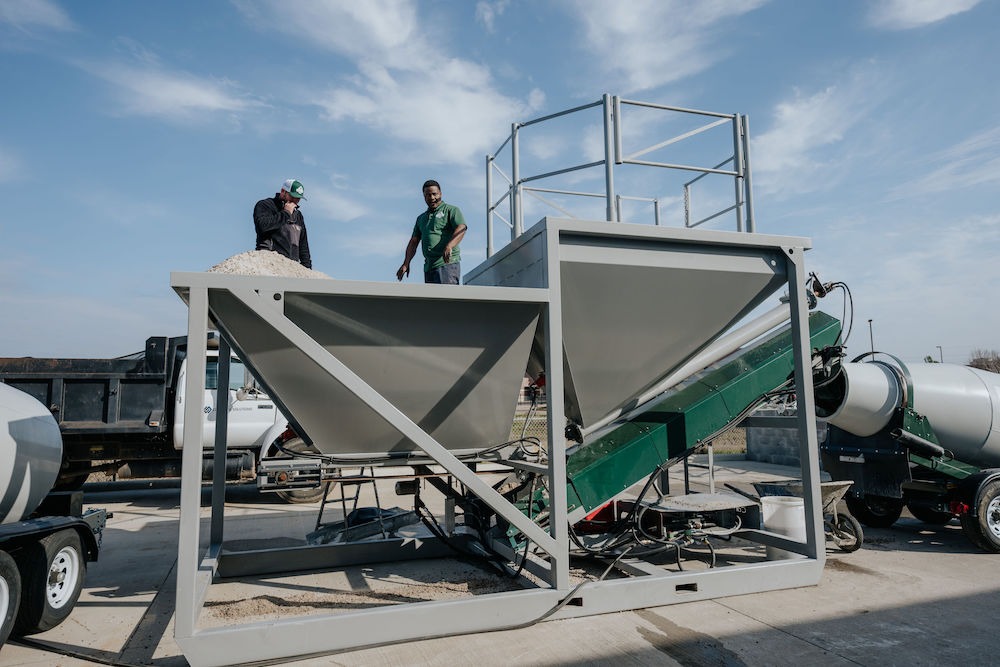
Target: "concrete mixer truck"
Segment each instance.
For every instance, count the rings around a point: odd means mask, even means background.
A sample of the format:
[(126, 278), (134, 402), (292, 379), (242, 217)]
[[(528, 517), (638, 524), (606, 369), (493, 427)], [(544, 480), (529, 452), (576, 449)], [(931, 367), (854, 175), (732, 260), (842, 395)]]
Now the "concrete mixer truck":
[(62, 443), (59, 427), (47, 408), (29, 395), (0, 383), (0, 647), (11, 634), (28, 635), (51, 629), (68, 617), (81, 592), (87, 563), (97, 559), (107, 514), (102, 508), (83, 511), (81, 492), (50, 492), (59, 472), (62, 456)]
[(821, 446), (822, 465), (835, 480), (853, 480), (847, 503), (852, 515), (870, 527), (887, 527), (896, 522), (905, 506), (921, 522), (943, 525), (956, 516), (970, 542), (987, 551), (1000, 553), (1000, 375), (983, 370), (950, 364), (909, 364), (890, 356), (860, 364), (865, 355), (849, 363), (831, 364), (827, 377), (816, 378), (816, 402), (818, 415), (830, 424), (828, 438)]

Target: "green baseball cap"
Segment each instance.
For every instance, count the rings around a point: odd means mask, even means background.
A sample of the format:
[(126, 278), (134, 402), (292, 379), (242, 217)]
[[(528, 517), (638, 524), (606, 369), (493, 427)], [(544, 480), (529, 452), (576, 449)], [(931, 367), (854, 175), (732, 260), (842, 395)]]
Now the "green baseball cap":
[(292, 179), (286, 179), (281, 186), (281, 189), (287, 191), (291, 197), (298, 199), (306, 199), (304, 196), (304, 187), (298, 180)]

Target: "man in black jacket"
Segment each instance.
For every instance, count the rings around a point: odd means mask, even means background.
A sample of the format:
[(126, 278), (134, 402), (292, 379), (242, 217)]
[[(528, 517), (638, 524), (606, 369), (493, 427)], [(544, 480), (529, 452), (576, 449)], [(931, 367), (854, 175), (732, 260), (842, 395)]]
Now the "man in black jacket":
[(256, 233), (256, 250), (271, 250), (300, 263), (305, 267), (311, 269), (312, 265), (303, 215), (299, 209), (299, 202), (305, 199), (303, 186), (298, 180), (290, 179), (284, 181), (279, 192), (272, 198), (263, 199), (257, 202), (254, 208), (253, 216)]

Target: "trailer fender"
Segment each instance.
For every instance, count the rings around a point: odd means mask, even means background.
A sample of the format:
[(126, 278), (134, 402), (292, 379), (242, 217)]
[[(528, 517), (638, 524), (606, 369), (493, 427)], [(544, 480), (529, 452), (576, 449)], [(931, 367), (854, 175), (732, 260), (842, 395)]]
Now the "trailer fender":
[(262, 457), (275, 455), (279, 452), (274, 445), (281, 435), (288, 429), (289, 425), (286, 420), (279, 420), (266, 431), (260, 439), (261, 445), (257, 455), (259, 461)]
[(50, 516), (31, 519), (21, 522), (0, 526), (0, 546), (6, 548), (19, 549), (22, 545), (37, 541), (47, 536), (66, 529), (75, 530), (79, 536), (85, 560), (89, 562), (97, 561), (108, 514), (104, 509), (93, 509), (88, 511), (81, 517), (64, 517)]
[(975, 473), (961, 480), (952, 495), (953, 501), (957, 501), (967, 506), (954, 513), (959, 514), (969, 514), (973, 516), (977, 515), (977, 509), (983, 493), (983, 489), (992, 481), (1000, 479), (1000, 468), (991, 468)]

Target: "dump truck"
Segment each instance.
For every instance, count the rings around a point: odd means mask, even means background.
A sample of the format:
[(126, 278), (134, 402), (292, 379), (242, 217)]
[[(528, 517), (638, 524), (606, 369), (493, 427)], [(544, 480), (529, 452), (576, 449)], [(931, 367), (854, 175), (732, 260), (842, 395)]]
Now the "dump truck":
[(58, 625), (69, 616), (82, 590), (87, 563), (97, 560), (103, 532), (108, 516), (104, 509), (83, 510), (81, 492), (52, 492), (62, 461), (62, 442), (59, 428), (53, 416), (39, 401), (14, 388), (0, 384), (0, 646), (12, 635), (27, 635), (45, 631)]
[(835, 480), (854, 481), (846, 501), (851, 513), (865, 525), (882, 529), (895, 524), (905, 506), (919, 521), (940, 526), (957, 517), (968, 540), (985, 551), (1000, 553), (1000, 374), (965, 366), (931, 363), (911, 364), (889, 356), (861, 363), (857, 360), (835, 366), (830, 376), (817, 382), (817, 414), (830, 424), (827, 440), (820, 446), (823, 465)]
[[(116, 358), (101, 359), (49, 358), (0, 358), (0, 381), (30, 395), (48, 408), (60, 428), (63, 443), (62, 458), (54, 485), (57, 490), (78, 490), (93, 472), (113, 473), (118, 479), (179, 477), (184, 414), (187, 337), (154, 336), (147, 339), (143, 351)], [(286, 456), (298, 441), (289, 442), (288, 421), (270, 397), (261, 391), (239, 359), (232, 356), (227, 411), (226, 479), (232, 481), (254, 481), (258, 459), (264, 456)], [(217, 414), (218, 338), (213, 334), (209, 337), (204, 403), (203, 447), (205, 479), (209, 479), (214, 462), (215, 423)], [(320, 498), (321, 488), (278, 491), (278, 495), (288, 502), (311, 502)]]

